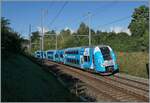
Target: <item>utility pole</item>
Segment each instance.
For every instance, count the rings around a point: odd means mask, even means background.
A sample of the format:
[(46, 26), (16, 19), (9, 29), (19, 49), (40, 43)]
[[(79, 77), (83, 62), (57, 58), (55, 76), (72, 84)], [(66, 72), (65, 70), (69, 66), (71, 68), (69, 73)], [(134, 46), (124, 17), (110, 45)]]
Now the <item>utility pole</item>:
[(57, 39), (57, 30), (55, 26), (55, 32), (56, 32), (55, 36), (56, 36), (55, 48), (57, 51), (57, 44), (58, 46)]
[(29, 53), (31, 56), (31, 23), (29, 26)]
[(55, 48), (57, 51), (58, 46), (58, 42), (57, 33), (56, 26), (55, 29), (55, 34), (56, 32), (55, 36), (56, 36)]
[(91, 14), (92, 13), (88, 12), (89, 24), (89, 46), (91, 46), (91, 29), (90, 25), (91, 19)]
[[(44, 29), (43, 24), (44, 26), (44, 16), (46, 12), (49, 12), (44, 9), (42, 9), (41, 12), (41, 51), (44, 51), (44, 31), (45, 33)], [(43, 54), (42, 57), (43, 59)]]
[(44, 12), (44, 10), (42, 8), (41, 13), (41, 51), (45, 50), (44, 49), (44, 39), (43, 41), (44, 37), (43, 39), (44, 35), (43, 24), (44, 19), (43, 21), (44, 16), (43, 18), (44, 14), (43, 16)]

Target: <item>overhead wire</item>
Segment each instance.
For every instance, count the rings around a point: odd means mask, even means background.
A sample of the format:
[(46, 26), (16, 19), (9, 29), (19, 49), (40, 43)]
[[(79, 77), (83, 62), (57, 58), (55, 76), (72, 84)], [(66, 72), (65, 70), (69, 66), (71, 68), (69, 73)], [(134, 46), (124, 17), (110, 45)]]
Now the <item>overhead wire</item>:
[(50, 23), (50, 26), (54, 25), (53, 24), (59, 16), (67, 4), (68, 2), (67, 0), (63, 5), (59, 11)]
[(100, 25), (99, 25), (94, 28), (103, 27), (104, 27), (104, 26), (116, 23), (127, 19), (131, 17), (132, 16), (128, 16), (121, 18), (107, 23)]
[[(100, 25), (94, 27), (96, 28), (108, 25), (122, 21), (131, 17), (132, 16), (128, 16), (126, 17), (124, 17), (113, 21)], [(85, 16), (81, 16), (81, 17), (74, 20), (71, 20), (76, 23), (78, 23), (84, 20), (85, 19), (87, 18), (84, 18), (88, 16), (86, 14)], [(54, 21), (55, 23), (55, 21), (60, 14), (67, 3), (66, 1), (64, 4), (57, 15), (55, 17), (51, 23), (51, 25)], [(104, 7), (107, 8), (104, 6), (108, 6), (110, 7), (104, 10), (109, 10), (111, 5), (111, 7), (114, 6), (114, 1), (112, 5), (112, 3), (108, 5), (103, 6), (104, 9)], [(92, 17), (99, 14), (95, 12), (95, 13), (91, 15)], [(61, 24), (60, 26), (56, 26), (57, 28), (62, 26)], [(116, 1), (115, 5), (117, 3)], [(102, 12), (104, 12), (103, 10)], [(70, 24), (70, 23), (69, 22), (69, 24)], [(72, 23), (72, 22), (71, 22), (71, 23)]]
[[(85, 16), (81, 16), (80, 18), (77, 18), (71, 21), (72, 22), (68, 24), (71, 24), (73, 22), (77, 23), (76, 24), (86, 19), (87, 19), (87, 15), (83, 15)], [(104, 5), (103, 7), (100, 8), (102, 8), (106, 9), (101, 12), (105, 12), (103, 11), (110, 9), (110, 7), (115, 6), (114, 4), (114, 2), (108, 5)], [(95, 13), (90, 16), (92, 17), (94, 16), (97, 15), (99, 14), (95, 12)], [(62, 24), (58, 26), (56, 26), (57, 28), (63, 26)], [(115, 4), (117, 4), (117, 1), (115, 1), (116, 3)], [(108, 6), (109, 6), (109, 8), (105, 7)], [(97, 10), (99, 7), (97, 8), (95, 9)], [(65, 24), (64, 22), (63, 24)]]

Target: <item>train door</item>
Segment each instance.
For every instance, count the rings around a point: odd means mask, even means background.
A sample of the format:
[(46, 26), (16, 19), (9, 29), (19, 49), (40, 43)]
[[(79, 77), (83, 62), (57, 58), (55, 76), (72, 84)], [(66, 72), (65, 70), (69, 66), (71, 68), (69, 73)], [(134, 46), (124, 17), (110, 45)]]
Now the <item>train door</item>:
[(98, 71), (104, 72), (105, 70), (104, 66), (102, 65), (104, 61), (102, 55), (102, 54), (99, 47), (98, 46), (94, 48), (94, 63), (95, 69), (98, 73)]
[(83, 58), (83, 68), (88, 69), (90, 68), (91, 64), (91, 58), (90, 54), (91, 56), (90, 48), (86, 48), (84, 49)]

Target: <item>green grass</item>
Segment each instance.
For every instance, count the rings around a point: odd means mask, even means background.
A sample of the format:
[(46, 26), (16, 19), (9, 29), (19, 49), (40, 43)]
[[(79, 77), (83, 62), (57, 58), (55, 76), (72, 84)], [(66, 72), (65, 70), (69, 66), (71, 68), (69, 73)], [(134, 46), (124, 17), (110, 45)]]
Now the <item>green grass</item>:
[(35, 64), (31, 61), (23, 56), (19, 55), (15, 55), (8, 59), (2, 59), (2, 67), (1, 72), (2, 76), (1, 77), (2, 83), (1, 87), (2, 93), (2, 101), (44, 101), (57, 101), (55, 102), (64, 101), (80, 101), (79, 98), (78, 98), (69, 92), (66, 88), (62, 86), (58, 80), (52, 75), (42, 70), (42, 68)]
[(132, 75), (136, 76), (141, 77), (147, 78), (148, 77), (146, 67), (146, 63), (150, 62), (149, 61), (149, 54), (144, 52), (129, 52), (131, 53), (123, 52), (119, 52), (115, 53), (117, 54), (117, 62), (119, 63), (120, 71), (121, 72)]

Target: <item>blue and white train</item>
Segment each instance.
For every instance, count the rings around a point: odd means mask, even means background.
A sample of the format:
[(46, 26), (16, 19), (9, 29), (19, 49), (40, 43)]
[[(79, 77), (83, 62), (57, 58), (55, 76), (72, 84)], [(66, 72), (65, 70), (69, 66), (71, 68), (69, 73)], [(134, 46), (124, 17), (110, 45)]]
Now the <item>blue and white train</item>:
[(102, 75), (110, 75), (115, 73), (119, 71), (118, 65), (116, 61), (116, 57), (114, 52), (113, 51), (110, 46), (106, 45), (98, 45), (100, 46), (95, 46), (91, 47), (87, 46), (88, 47), (80, 47), (68, 48), (61, 50), (54, 50), (42, 51), (36, 51), (35, 53), (35, 57), (37, 58), (41, 58), (48, 59), (48, 60), (60, 63), (71, 66), (79, 68), (86, 70), (95, 71), (93, 72), (100, 73)]

